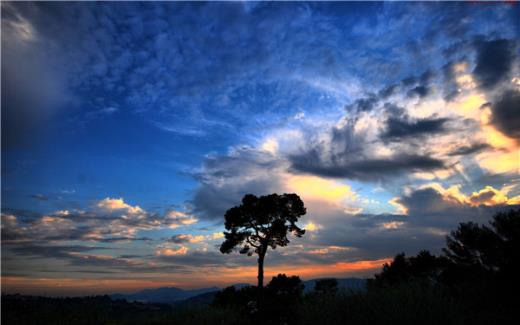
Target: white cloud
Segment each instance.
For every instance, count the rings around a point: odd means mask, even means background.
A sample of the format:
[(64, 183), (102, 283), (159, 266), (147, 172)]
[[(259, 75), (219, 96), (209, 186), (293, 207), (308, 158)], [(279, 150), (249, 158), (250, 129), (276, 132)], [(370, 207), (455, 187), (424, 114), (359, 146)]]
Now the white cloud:
[(155, 253), (156, 253), (157, 256), (170, 256), (185, 255), (187, 254), (189, 250), (188, 247), (184, 246), (180, 246), (180, 247), (176, 249), (170, 248), (158, 248)]
[(107, 197), (97, 203), (97, 207), (105, 210), (110, 211), (124, 210), (128, 213), (133, 214), (140, 214), (144, 213), (144, 209), (143, 211), (139, 206), (132, 206), (124, 202), (125, 201), (121, 198), (117, 199)]

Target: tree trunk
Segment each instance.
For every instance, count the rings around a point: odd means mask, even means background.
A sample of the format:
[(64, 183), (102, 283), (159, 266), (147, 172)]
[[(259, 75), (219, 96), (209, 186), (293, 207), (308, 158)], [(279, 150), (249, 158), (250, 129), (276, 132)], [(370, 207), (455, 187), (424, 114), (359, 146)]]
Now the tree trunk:
[(258, 262), (258, 286), (259, 290), (262, 290), (263, 286), (263, 281), (264, 275), (263, 268), (265, 253), (265, 251), (263, 251), (259, 253)]

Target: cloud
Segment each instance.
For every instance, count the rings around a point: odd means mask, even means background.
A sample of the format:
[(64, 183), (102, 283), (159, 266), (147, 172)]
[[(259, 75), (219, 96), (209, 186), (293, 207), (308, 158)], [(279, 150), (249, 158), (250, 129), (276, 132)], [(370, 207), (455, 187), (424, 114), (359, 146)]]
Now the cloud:
[(415, 121), (408, 121), (397, 118), (389, 118), (387, 121), (386, 132), (382, 136), (383, 138), (394, 139), (401, 139), (406, 137), (421, 136), (425, 136), (445, 131), (445, 125), (448, 120), (447, 118), (441, 118), (423, 119)]
[(520, 144), (520, 90), (509, 89), (497, 96), (495, 102), (491, 104), (492, 116), (492, 123), (502, 132), (507, 136), (514, 139)]
[(350, 200), (355, 201), (356, 197), (355, 193), (351, 188), (351, 187), (343, 183), (314, 176), (295, 175), (291, 175), (286, 177), (285, 186), (290, 192), (294, 192), (309, 200), (319, 200), (329, 202), (340, 203), (346, 200)]
[(196, 218), (192, 215), (185, 212), (174, 210), (171, 210), (167, 211), (165, 216), (169, 223), (169, 228), (175, 229), (176, 228), (181, 226), (185, 226), (194, 224), (198, 222), (198, 219)]
[(491, 89), (501, 82), (509, 79), (513, 62), (514, 63), (516, 42), (508, 39), (496, 39), (488, 41), (477, 41), (475, 45), (477, 54), (476, 65), (473, 72), (479, 82), (480, 87), (486, 90)]
[(166, 257), (172, 256), (185, 255), (187, 254), (189, 249), (187, 247), (183, 246), (180, 247), (176, 249), (168, 248), (161, 248), (156, 250), (156, 255), (159, 256), (168, 256)]
[(121, 198), (117, 199), (110, 198), (106, 198), (97, 203), (97, 207), (106, 210), (110, 212), (114, 211), (123, 210), (127, 213), (132, 214), (137, 214), (144, 213), (144, 211), (138, 206), (133, 207), (124, 202), (125, 201)]
[[(347, 106), (346, 108), (348, 111), (352, 111), (357, 113), (362, 112), (369, 111), (373, 110), (380, 101), (379, 100), (375, 95), (372, 95), (367, 97), (356, 99), (353, 104)], [(390, 88), (391, 90), (387, 89), (382, 93), (389, 95), (391, 91), (392, 93), (394, 88)]]
[(43, 245), (27, 244), (25, 245), (10, 247), (11, 250), (17, 254), (28, 256), (48, 257), (57, 258), (65, 258), (74, 257), (69, 252), (75, 252), (77, 253), (94, 251), (99, 250), (106, 250), (108, 247), (98, 246), (74, 245)]
[(316, 255), (329, 254), (334, 252), (343, 251), (348, 251), (349, 249), (348, 247), (332, 246), (328, 246), (328, 247), (316, 249), (312, 249), (305, 252), (308, 254), (318, 254)]
[(475, 143), (473, 144), (459, 147), (449, 153), (449, 155), (454, 156), (459, 156), (469, 155), (480, 152), (487, 149), (491, 148), (490, 144), (484, 143)]
[(402, 206), (402, 210), (406, 211), (407, 215), (416, 217), (409, 220), (411, 222), (425, 226), (438, 227), (447, 229), (454, 228), (459, 222), (472, 220), (478, 222), (485, 220), (498, 210), (506, 208), (509, 206), (513, 207), (519, 204), (520, 200), (520, 196), (508, 197), (507, 194), (510, 188), (506, 187), (500, 190), (488, 186), (478, 191), (468, 194), (461, 193), (461, 186), (456, 185), (446, 188), (436, 182), (431, 184), (423, 185), (415, 189), (399, 198), (393, 200), (394, 204)]
[(126, 241), (148, 241), (149, 238), (136, 235), (141, 231), (174, 228), (192, 225), (198, 221), (193, 216), (184, 212), (173, 210), (169, 210), (163, 215), (148, 212), (138, 206), (133, 206), (126, 203), (122, 198), (118, 199), (106, 198), (95, 203), (95, 209), (87, 210), (59, 210), (47, 215), (33, 214), (28, 218), (26, 212), (17, 216), (18, 211), (10, 211), (14, 214), (2, 214), (2, 219), (6, 219), (2, 227), (3, 241), (23, 242), (36, 240), (45, 241), (63, 241), (72, 240), (95, 241), (110, 243)]
[(498, 190), (488, 187), (470, 194), (463, 194), (458, 187), (446, 189), (438, 186), (429, 186), (411, 190), (409, 193), (395, 199), (396, 203), (402, 206), (402, 214), (370, 214), (362, 213), (355, 215), (347, 214), (337, 210), (333, 212), (326, 218), (321, 215), (320, 222), (321, 227), (317, 233), (307, 235), (302, 241), (304, 245), (320, 245), (316, 248), (312, 248), (310, 253), (326, 257), (332, 251), (326, 247), (334, 246), (351, 248), (330, 258), (343, 258), (350, 259), (362, 256), (366, 258), (380, 258), (394, 254), (399, 251), (403, 251), (414, 254), (420, 250), (425, 248), (438, 253), (445, 244), (445, 236), (461, 222), (473, 221), (483, 223), (487, 223), (496, 212), (506, 209), (519, 207), (519, 197), (508, 197), (504, 194), (508, 189)]
[(316, 153), (311, 151), (305, 154), (291, 156), (292, 167), (295, 171), (300, 172), (308, 173), (325, 177), (357, 179), (367, 181), (374, 180), (378, 180), (390, 177), (394, 177), (401, 174), (419, 171), (434, 171), (445, 167), (442, 161), (432, 157), (409, 154), (396, 155), (386, 158), (358, 159), (346, 154), (344, 157), (339, 157), (330, 162), (324, 161), (320, 161)]
[(508, 191), (507, 187), (501, 190), (496, 189), (491, 186), (487, 186), (484, 188), (477, 192), (472, 192), (471, 196), (467, 197), (465, 201), (470, 203), (472, 205), (477, 206), (484, 205), (488, 206), (501, 205), (515, 205), (520, 204), (520, 196), (511, 197), (507, 197)]
[(206, 243), (209, 241), (218, 240), (224, 238), (224, 236), (223, 232), (217, 232), (207, 235), (202, 235), (182, 234), (178, 234), (171, 237), (168, 240), (169, 243), (180, 244), (185, 244), (189, 243), (191, 244)]
[(168, 239), (168, 243), (169, 242), (177, 244), (194, 243), (199, 243), (205, 240), (206, 238), (205, 236), (201, 235), (194, 235), (196, 236), (189, 234), (180, 234), (172, 236)]
[(276, 192), (282, 187), (282, 179), (272, 176), (279, 174), (282, 167), (279, 160), (263, 150), (256, 150), (251, 147), (239, 148), (228, 155), (207, 157), (201, 171), (194, 175), (199, 181), (199, 187), (195, 190), (194, 197), (191, 203), (193, 207), (193, 213), (207, 219), (221, 219), (227, 209), (239, 203), (245, 193), (260, 195)]
[(381, 227), (385, 229), (397, 229), (401, 227), (406, 223), (402, 221), (391, 221), (389, 222), (385, 222), (381, 224)]

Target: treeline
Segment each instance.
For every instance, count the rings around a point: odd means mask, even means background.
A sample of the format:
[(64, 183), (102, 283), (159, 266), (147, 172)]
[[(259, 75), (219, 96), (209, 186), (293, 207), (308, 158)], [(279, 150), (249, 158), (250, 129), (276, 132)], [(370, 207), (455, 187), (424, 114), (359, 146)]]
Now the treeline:
[(408, 257), (403, 253), (396, 255), (391, 263), (384, 265), (382, 272), (369, 279), (365, 290), (351, 291), (339, 288), (336, 279), (317, 280), (314, 290), (306, 294), (300, 277), (281, 274), (272, 278), (262, 291), (252, 286), (239, 289), (232, 287), (225, 288), (216, 294), (211, 305), (174, 310), (167, 306), (125, 303), (121, 301), (111, 301), (108, 297), (84, 303), (63, 300), (59, 303), (46, 301), (23, 302), (2, 298), (2, 324), (237, 324), (472, 324), (516, 324), (520, 315), (520, 305), (518, 297), (520, 286), (520, 209), (495, 214), (489, 225), (479, 225), (471, 222), (462, 224), (447, 237), (446, 246), (440, 256), (436, 256), (427, 251)]
[(382, 272), (367, 281), (366, 291), (360, 292), (339, 291), (333, 279), (317, 283), (314, 293), (303, 296), (303, 287), (298, 277), (281, 275), (273, 278), (259, 297), (255, 286), (241, 289), (227, 288), (215, 296), (213, 306), (232, 308), (250, 322), (300, 324), (377, 324), (387, 323), (414, 324), (499, 324), (517, 323), (520, 315), (520, 301), (518, 297), (520, 290), (520, 209), (496, 214), (489, 225), (480, 225), (472, 222), (462, 223), (448, 237), (442, 255), (436, 256), (425, 250), (407, 258), (404, 253), (396, 255), (392, 262), (384, 265)]
[(149, 324), (155, 322), (162, 324), (173, 314), (171, 306), (159, 304), (152, 304), (133, 302), (129, 302), (122, 300), (113, 300), (108, 296), (77, 297), (71, 298), (57, 298), (16, 295), (2, 295), (1, 304), (2, 313), (1, 314), (2, 324), (13, 324), (17, 325), (30, 324), (61, 324), (65, 325), (82, 324)]

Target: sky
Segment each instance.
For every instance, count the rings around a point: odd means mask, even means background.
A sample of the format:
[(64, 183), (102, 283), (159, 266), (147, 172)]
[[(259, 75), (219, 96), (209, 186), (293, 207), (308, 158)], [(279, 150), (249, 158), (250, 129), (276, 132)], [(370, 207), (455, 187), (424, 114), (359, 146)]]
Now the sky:
[(303, 238), (290, 238), (290, 245), (267, 252), (265, 264), (266, 278), (281, 272), (307, 279), (322, 277), (370, 277), (397, 253), (415, 254), (424, 248), (439, 255), (449, 233), (461, 222), (487, 223), (496, 211), (520, 206), (520, 5), (515, 2), (463, 3), (243, 2), (199, 3), (83, 3), (1, 2), (2, 179), (1, 250), (2, 292), (54, 295), (80, 295), (131, 291), (164, 286), (195, 288), (256, 281), (256, 259), (236, 253), (220, 254), (225, 210), (239, 204), (244, 194), (298, 193), (308, 210), (298, 223), (307, 230)]

